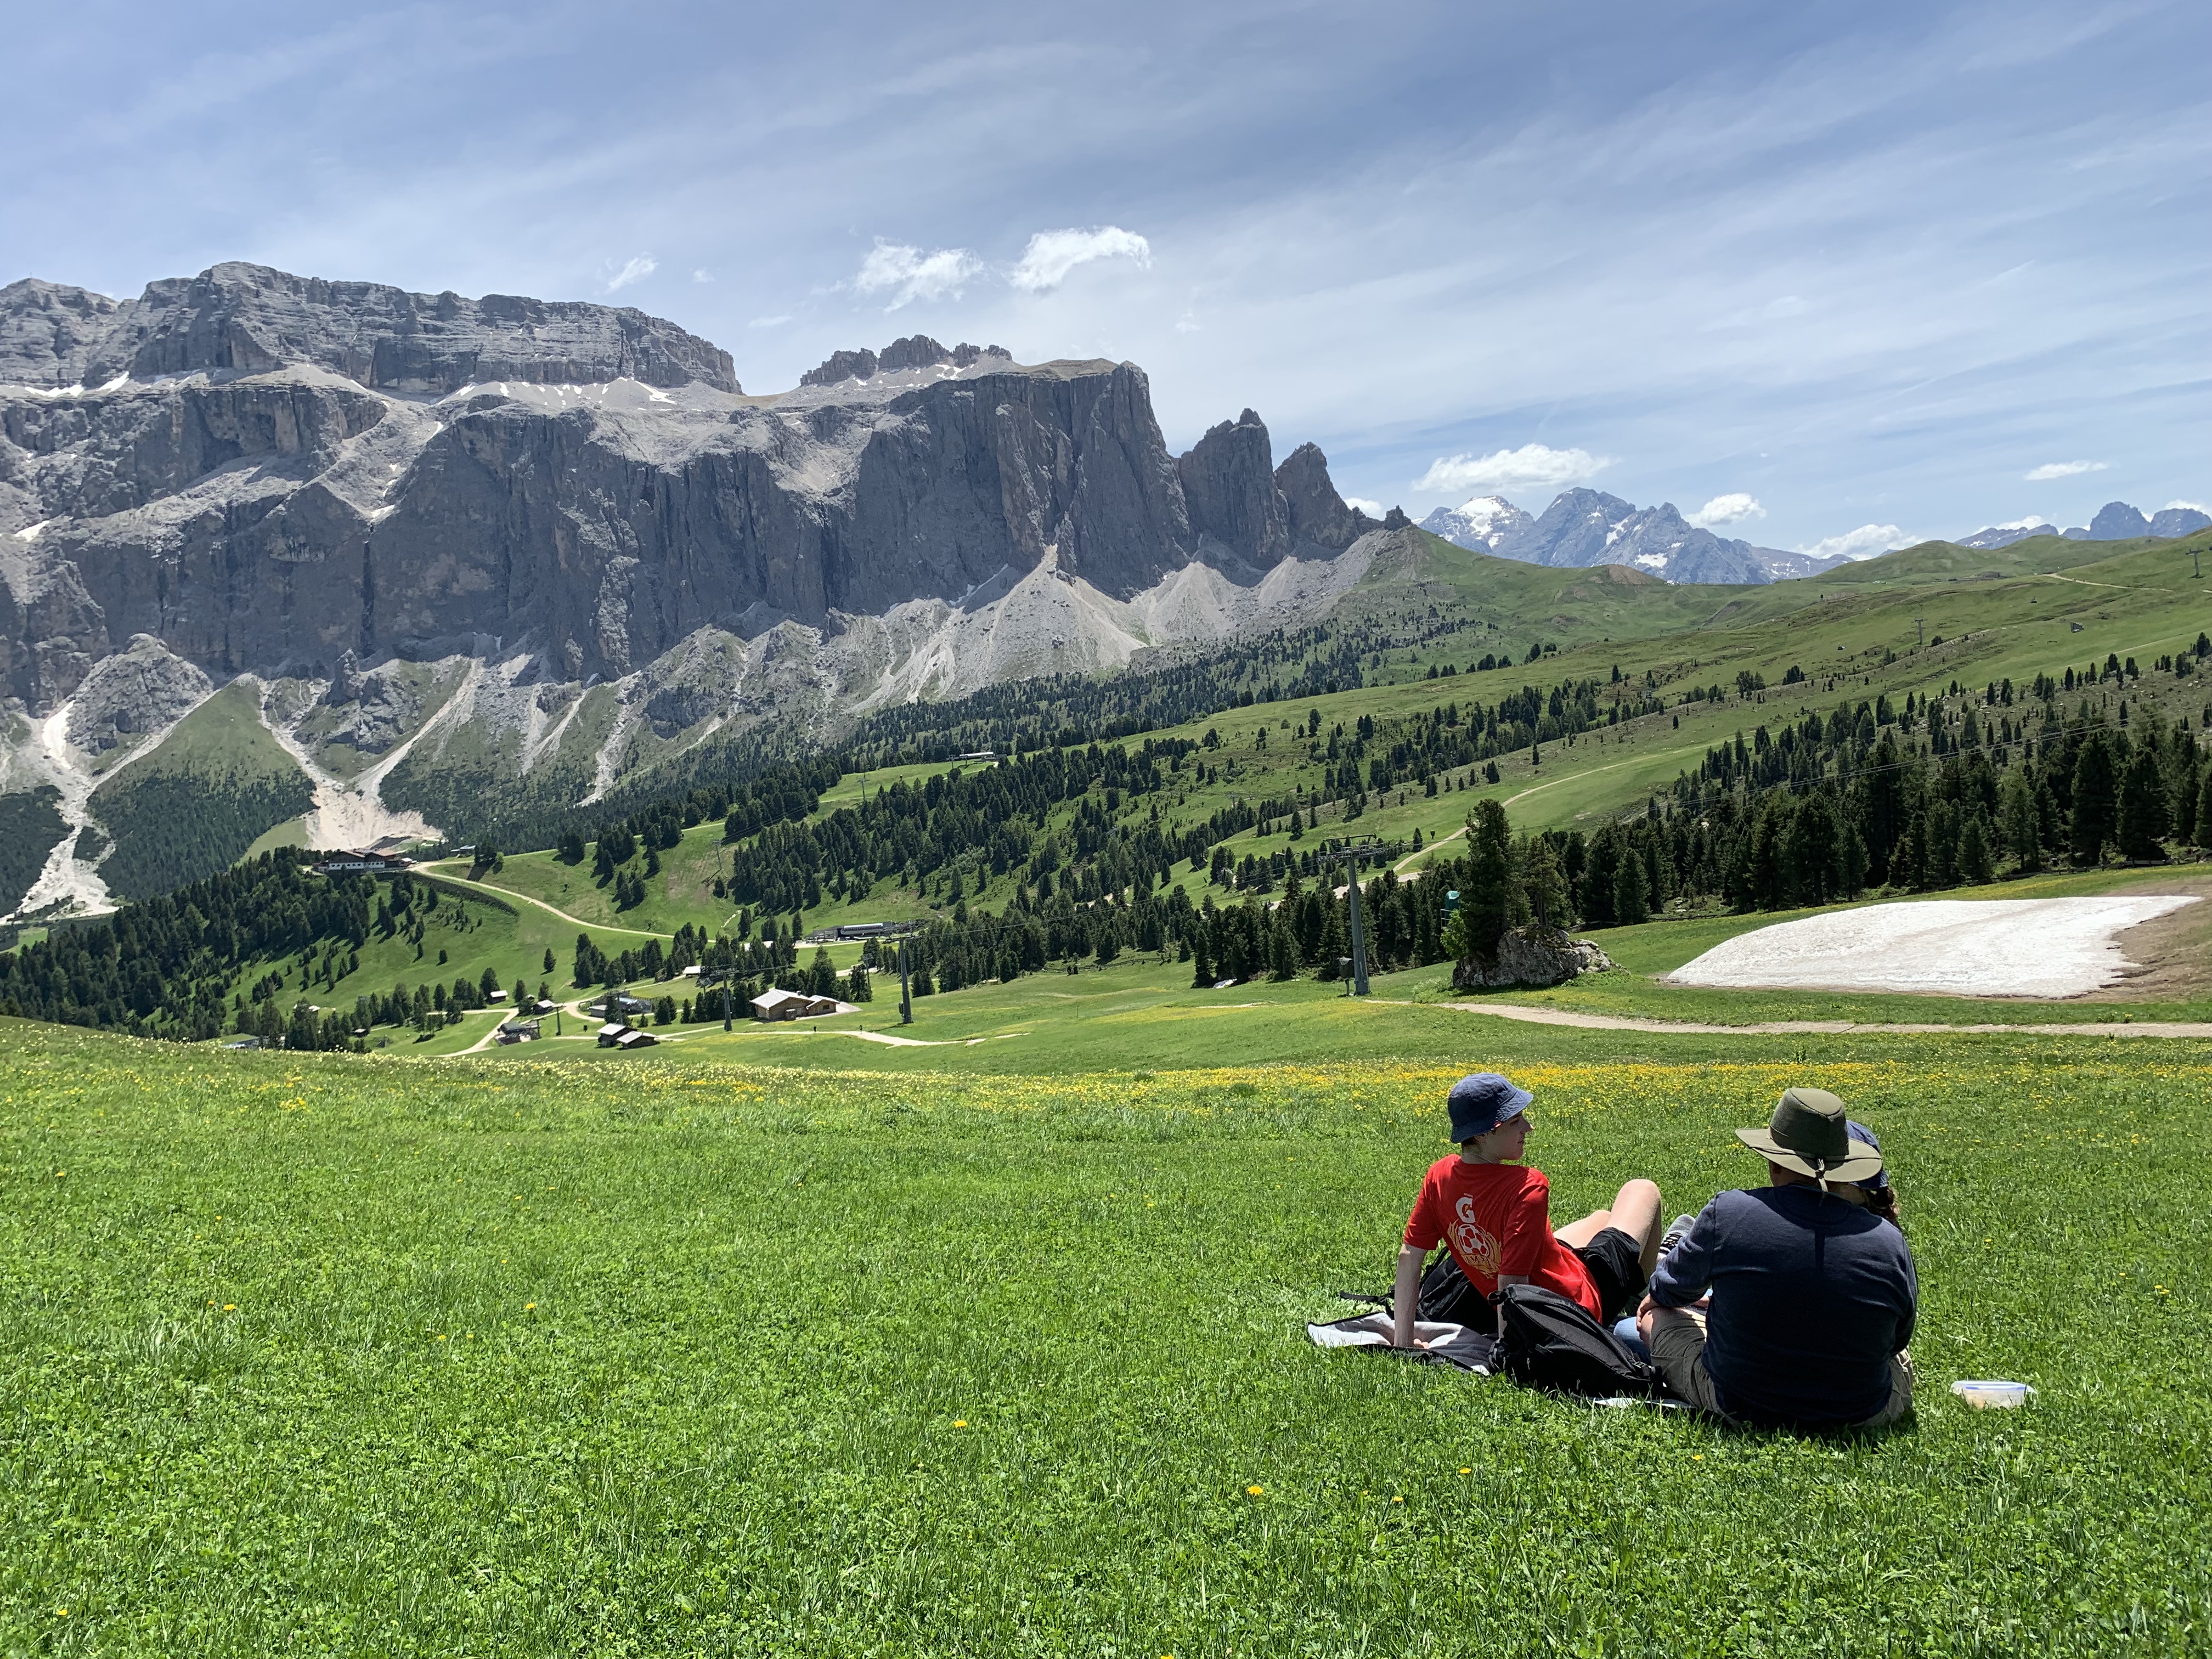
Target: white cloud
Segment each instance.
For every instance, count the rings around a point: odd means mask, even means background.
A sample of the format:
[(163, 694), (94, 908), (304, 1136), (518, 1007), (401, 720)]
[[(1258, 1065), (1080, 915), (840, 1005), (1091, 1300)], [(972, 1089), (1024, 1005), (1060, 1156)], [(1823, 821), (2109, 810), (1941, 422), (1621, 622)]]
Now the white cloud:
[(960, 295), (967, 283), (983, 272), (983, 263), (969, 250), (960, 248), (940, 249), (927, 253), (911, 245), (890, 243), (878, 240), (862, 262), (853, 285), (862, 293), (890, 292), (892, 296), (885, 310), (893, 312), (917, 300), (927, 301)]
[(1186, 312), (1174, 325), (1176, 332), (1188, 334), (1200, 331), (1201, 326), (1193, 313)]
[(1379, 520), (1385, 515), (1386, 509), (1379, 501), (1360, 497), (1346, 495), (1342, 497), (1346, 505)]
[(2031, 515), (2020, 520), (2001, 523), (1991, 527), (2000, 530), (2023, 530), (2034, 528), (2049, 522), (2047, 519), (2039, 515)]
[(657, 260), (648, 253), (632, 257), (606, 284), (608, 293), (617, 292), (640, 281), (653, 273), (658, 268)]
[(696, 283), (711, 283), (714, 279), (709, 271), (703, 268), (696, 268), (691, 274), (691, 281)]
[(749, 320), (747, 326), (753, 328), (764, 328), (779, 326), (790, 322), (793, 319), (791, 313), (776, 315), (756, 317)]
[(2177, 499), (2165, 504), (2166, 509), (2189, 509), (2212, 514), (2212, 507), (2202, 502)]
[(1691, 524), (1708, 528), (1765, 518), (1767, 511), (1755, 497), (1745, 492), (1735, 492), (1716, 496), (1696, 512), (1685, 516)]
[(1870, 558), (1911, 543), (1898, 526), (1869, 524), (1837, 536), (1830, 537), (1796, 550), (1816, 556), (1827, 557), (1842, 555), (1854, 560)]
[(1486, 492), (1562, 487), (1585, 480), (1613, 464), (1612, 458), (1596, 456), (1581, 448), (1555, 449), (1541, 444), (1528, 444), (1514, 450), (1501, 450), (1480, 457), (1465, 454), (1436, 459), (1413, 488), (1423, 491), (1437, 491), (1460, 495)]
[(2049, 463), (2037, 466), (2024, 475), (2026, 481), (2042, 482), (2107, 469), (2107, 463), (2078, 460)]
[(1033, 293), (1056, 288), (1076, 265), (1103, 258), (1127, 258), (1140, 266), (1148, 266), (1151, 260), (1149, 242), (1143, 235), (1111, 226), (1042, 231), (1034, 234), (1008, 279), (1015, 288)]

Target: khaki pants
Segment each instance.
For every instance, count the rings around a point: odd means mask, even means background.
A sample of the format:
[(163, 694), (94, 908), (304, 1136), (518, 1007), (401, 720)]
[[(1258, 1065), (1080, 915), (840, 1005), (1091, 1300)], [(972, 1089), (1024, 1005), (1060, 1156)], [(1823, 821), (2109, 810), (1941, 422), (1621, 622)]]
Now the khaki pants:
[[(1704, 1412), (1725, 1418), (1717, 1404), (1711, 1379), (1705, 1367), (1706, 1320), (1704, 1312), (1691, 1309), (1653, 1310), (1650, 1344), (1654, 1362), (1674, 1394)], [(1911, 1407), (1915, 1373), (1908, 1352), (1899, 1351), (1890, 1360), (1891, 1395), (1887, 1405), (1856, 1426), (1880, 1427), (1896, 1422)]]

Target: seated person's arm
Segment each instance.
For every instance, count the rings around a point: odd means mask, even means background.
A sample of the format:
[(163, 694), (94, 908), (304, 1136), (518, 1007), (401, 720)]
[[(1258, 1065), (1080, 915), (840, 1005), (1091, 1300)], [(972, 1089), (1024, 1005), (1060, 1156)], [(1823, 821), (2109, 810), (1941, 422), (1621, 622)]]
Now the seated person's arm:
[(1647, 1315), (1654, 1310), (1690, 1307), (1704, 1298), (1710, 1289), (1716, 1230), (1710, 1205), (1656, 1268), (1638, 1310), (1640, 1325), (1648, 1327)]
[(1402, 1245), (1397, 1261), (1393, 1302), (1393, 1344), (1401, 1348), (1421, 1346), (1414, 1334), (1420, 1283), (1426, 1252), (1410, 1245)]

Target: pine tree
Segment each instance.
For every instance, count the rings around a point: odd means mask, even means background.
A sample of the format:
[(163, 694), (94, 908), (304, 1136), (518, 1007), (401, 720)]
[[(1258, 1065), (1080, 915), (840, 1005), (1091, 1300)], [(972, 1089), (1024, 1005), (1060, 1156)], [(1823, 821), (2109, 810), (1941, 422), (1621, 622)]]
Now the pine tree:
[(1808, 795), (1798, 806), (1792, 818), (1784, 851), (1791, 896), (1799, 902), (1822, 904), (1834, 896), (1840, 884), (1838, 878), (1840, 832), (1831, 797), (1823, 791)]
[(1642, 860), (1635, 855), (1632, 849), (1625, 849), (1616, 868), (1613, 886), (1613, 908), (1617, 924), (1624, 926), (1638, 924), (1649, 921), (1650, 910)]
[(1546, 836), (1528, 837), (1522, 845), (1516, 862), (1520, 881), (1534, 921), (1544, 927), (1564, 929), (1572, 924), (1569, 884), (1556, 846)]
[(1339, 963), (1349, 955), (1344, 904), (1331, 893), (1323, 896), (1323, 920), (1316, 956), (1319, 978), (1333, 981), (1340, 975)]
[(2002, 842), (2018, 860), (2018, 868), (2025, 873), (2041, 867), (2041, 835), (2037, 810), (2034, 782), (2024, 767), (2008, 771), (2001, 792), (1999, 825)]
[(2147, 745), (2138, 749), (2125, 764), (2117, 807), (2117, 838), (2122, 856), (2136, 861), (2160, 861), (2166, 856), (2161, 841), (2170, 826), (2165, 781), (2158, 754)]
[(1956, 860), (1960, 878), (1967, 883), (1978, 884), (1988, 883), (1994, 876), (1994, 859), (1984, 817), (1978, 807), (1966, 814), (1960, 830)]
[(2076, 866), (2088, 866), (2101, 864), (2106, 849), (2113, 841), (2117, 827), (2118, 787), (2111, 748), (2102, 731), (2091, 731), (2081, 745), (2072, 779), (2073, 805), (2069, 827), (2070, 852)]
[(1466, 955), (1494, 963), (1500, 939), (1510, 925), (1514, 888), (1512, 848), (1509, 824), (1503, 807), (1493, 797), (1479, 799), (1467, 821), (1470, 866), (1458, 919), (1462, 921)]

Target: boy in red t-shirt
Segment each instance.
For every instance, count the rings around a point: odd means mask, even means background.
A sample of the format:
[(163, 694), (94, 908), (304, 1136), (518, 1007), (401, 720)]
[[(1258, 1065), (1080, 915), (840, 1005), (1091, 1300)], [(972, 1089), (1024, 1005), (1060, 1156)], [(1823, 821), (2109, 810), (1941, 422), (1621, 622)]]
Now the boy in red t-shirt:
[(1400, 1347), (1416, 1346), (1413, 1333), (1425, 1254), (1443, 1242), (1476, 1292), (1486, 1298), (1502, 1285), (1538, 1283), (1577, 1302), (1608, 1326), (1637, 1306), (1657, 1260), (1662, 1196), (1656, 1182), (1634, 1179), (1620, 1188), (1613, 1206), (1553, 1231), (1548, 1216), (1548, 1181), (1542, 1172), (1521, 1164), (1534, 1097), (1497, 1073), (1478, 1073), (1460, 1079), (1448, 1098), (1452, 1136), (1461, 1150), (1431, 1166), (1402, 1237), (1394, 1297), (1394, 1342)]

